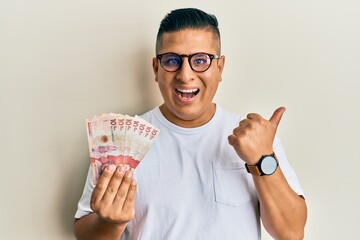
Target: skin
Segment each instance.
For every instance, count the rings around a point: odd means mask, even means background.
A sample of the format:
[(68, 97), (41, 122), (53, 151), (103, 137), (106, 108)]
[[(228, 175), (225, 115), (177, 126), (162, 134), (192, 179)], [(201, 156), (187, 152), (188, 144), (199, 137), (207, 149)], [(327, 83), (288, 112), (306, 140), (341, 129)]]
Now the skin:
[[(164, 102), (160, 107), (161, 112), (171, 122), (179, 126), (187, 128), (198, 127), (207, 123), (214, 115), (217, 106), (213, 103), (213, 98), (222, 79), (222, 73), (226, 57), (222, 56), (217, 60), (213, 60), (210, 68), (202, 73), (194, 72), (190, 67), (185, 56), (182, 68), (175, 72), (166, 72), (155, 57), (152, 62), (155, 79), (159, 86)], [(132, 178), (132, 172), (119, 168), (115, 170), (107, 169), (102, 175), (92, 194), (91, 201), (91, 208), (95, 212), (76, 221), (74, 225), (75, 236), (79, 239), (119, 239), (129, 221), (133, 218), (135, 213), (133, 208), (136, 188), (136, 183)], [(304, 230), (307, 214), (306, 205), (304, 199), (300, 197), (291, 189), (279, 167), (274, 174), (267, 176), (253, 176), (254, 182), (259, 199), (261, 218), (266, 229), (274, 239), (302, 239), (304, 235)], [(255, 164), (263, 154), (269, 154), (273, 152), (272, 144), (278, 127), (285, 109), (281, 106), (268, 120), (255, 113), (248, 114), (246, 119), (241, 121), (228, 138), (229, 142), (241, 159), (251, 165)], [(190, 54), (198, 52), (204, 52), (216, 55), (220, 52), (218, 39), (213, 36), (212, 32), (205, 29), (186, 29), (164, 34), (159, 53), (172, 52), (180, 54)], [(194, 89), (198, 90), (198, 94), (190, 98), (182, 97), (177, 90), (184, 90)]]
[[(223, 56), (219, 59), (214, 59), (210, 67), (207, 71), (200, 73), (193, 71), (188, 63), (187, 58), (183, 58), (183, 65), (177, 72), (167, 72), (161, 67), (159, 62), (155, 57), (153, 60), (153, 69), (155, 76), (155, 80), (158, 84), (161, 93), (164, 100), (164, 104), (160, 106), (160, 110), (169, 121), (179, 126), (188, 128), (201, 126), (208, 122), (214, 115), (216, 107), (212, 100), (217, 90), (219, 84), (222, 80), (222, 73), (225, 61), (225, 57)], [(203, 30), (186, 29), (178, 31), (164, 34), (162, 41), (162, 47), (158, 53), (173, 52), (179, 54), (191, 54), (199, 52), (203, 52), (218, 55), (220, 50), (218, 42), (214, 40), (213, 33), (208, 30)], [(199, 93), (192, 99), (188, 101), (183, 101), (176, 92), (176, 89), (199, 89)]]
[(134, 204), (136, 189), (136, 182), (132, 179), (133, 175), (132, 170), (127, 170), (123, 167), (116, 167), (113, 165), (109, 165), (102, 174), (98, 182), (93, 191), (90, 202), (91, 209), (95, 212), (75, 221), (74, 226), (74, 232), (76, 239), (85, 239), (90, 240), (95, 239), (99, 240), (103, 239), (106, 240), (119, 239), (125, 229), (128, 222), (134, 218), (135, 213), (134, 208)]
[[(259, 176), (253, 175), (253, 179), (259, 200), (260, 204), (260, 213), (263, 224), (265, 228), (274, 239), (304, 239), (304, 229), (307, 217), (307, 210), (305, 200), (293, 191), (287, 182), (279, 166), (273, 175), (267, 176)], [(268, 121), (258, 114), (254, 113), (248, 114), (246, 119), (240, 121), (239, 126), (234, 129), (232, 134), (228, 137), (229, 142), (234, 148), (237, 153), (244, 161), (250, 165), (255, 165), (262, 155), (274, 153), (272, 145), (278, 127), (285, 109), (284, 107), (279, 107), (273, 114)]]

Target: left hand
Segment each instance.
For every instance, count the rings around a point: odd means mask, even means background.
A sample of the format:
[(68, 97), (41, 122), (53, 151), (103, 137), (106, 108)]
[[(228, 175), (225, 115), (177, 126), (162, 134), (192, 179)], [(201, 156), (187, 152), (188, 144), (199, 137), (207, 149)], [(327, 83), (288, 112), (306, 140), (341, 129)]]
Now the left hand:
[(229, 135), (228, 140), (230, 145), (232, 145), (237, 153), (244, 161), (250, 165), (254, 165), (258, 162), (262, 155), (269, 154), (273, 153), (273, 143), (276, 132), (282, 116), (286, 109), (283, 107), (279, 107), (281, 108), (276, 109), (270, 119), (268, 121), (258, 114), (254, 113), (248, 114), (246, 119), (241, 120), (238, 127), (233, 130), (233, 134)]

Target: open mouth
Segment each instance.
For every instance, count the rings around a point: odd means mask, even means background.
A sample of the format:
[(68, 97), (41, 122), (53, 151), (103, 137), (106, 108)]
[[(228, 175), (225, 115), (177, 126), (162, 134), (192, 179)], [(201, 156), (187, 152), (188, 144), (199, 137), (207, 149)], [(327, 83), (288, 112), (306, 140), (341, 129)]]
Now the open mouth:
[(198, 88), (188, 89), (182, 89), (176, 88), (175, 91), (178, 95), (179, 96), (182, 98), (190, 99), (196, 96), (200, 91)]

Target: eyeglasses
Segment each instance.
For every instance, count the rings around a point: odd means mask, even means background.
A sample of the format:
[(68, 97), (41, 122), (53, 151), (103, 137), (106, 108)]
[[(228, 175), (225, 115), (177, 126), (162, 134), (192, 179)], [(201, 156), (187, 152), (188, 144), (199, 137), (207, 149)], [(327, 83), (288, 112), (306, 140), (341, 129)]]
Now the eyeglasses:
[(170, 72), (174, 72), (180, 69), (183, 63), (183, 57), (187, 57), (188, 59), (189, 64), (192, 70), (199, 73), (204, 72), (210, 67), (213, 59), (217, 59), (221, 58), (217, 55), (214, 55), (206, 53), (196, 53), (187, 55), (185, 54), (180, 55), (175, 53), (170, 52), (168, 53), (159, 54), (155, 57), (160, 60), (160, 64), (165, 71)]

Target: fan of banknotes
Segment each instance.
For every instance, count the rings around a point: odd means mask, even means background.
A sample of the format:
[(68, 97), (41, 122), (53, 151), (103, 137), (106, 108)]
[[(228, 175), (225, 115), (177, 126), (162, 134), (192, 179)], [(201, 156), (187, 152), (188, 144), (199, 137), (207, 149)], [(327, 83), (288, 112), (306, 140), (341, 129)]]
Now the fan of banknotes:
[(96, 184), (102, 172), (107, 165), (112, 164), (117, 166), (122, 165), (128, 166), (135, 169), (152, 145), (159, 133), (159, 129), (147, 122), (139, 116), (134, 117), (127, 115), (109, 113), (107, 114), (103, 114), (86, 120), (90, 157), (90, 163), (92, 174), (92, 180), (93, 184)]

